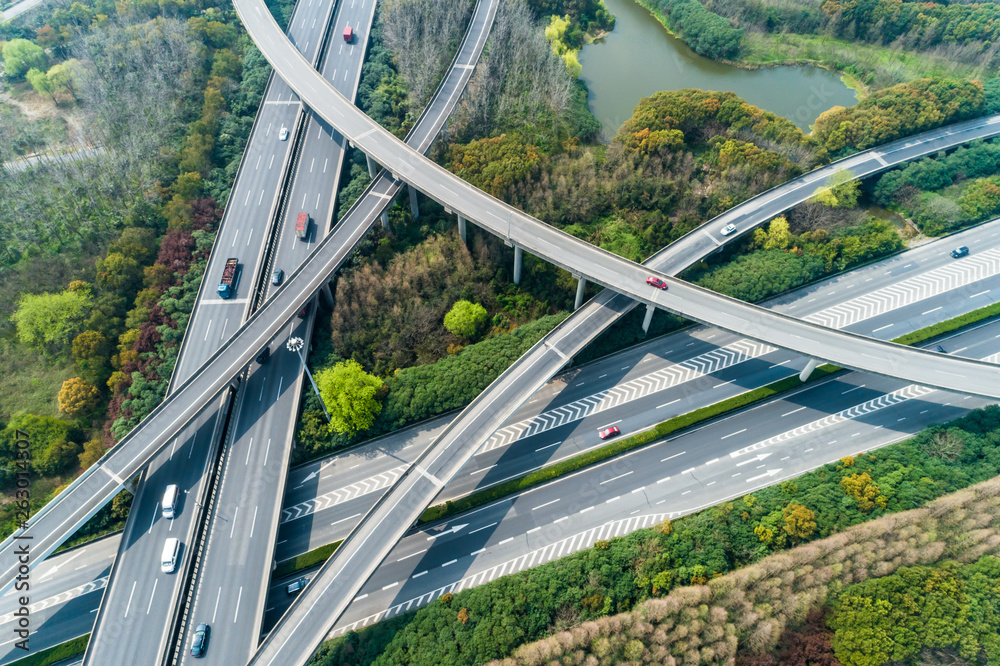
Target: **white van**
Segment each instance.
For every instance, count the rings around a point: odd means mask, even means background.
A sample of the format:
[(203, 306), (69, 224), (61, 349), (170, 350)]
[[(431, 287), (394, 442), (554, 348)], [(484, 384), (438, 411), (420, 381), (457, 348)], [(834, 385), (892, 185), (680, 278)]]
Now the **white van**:
[(162, 514), (164, 518), (171, 519), (175, 518), (177, 505), (179, 496), (179, 487), (175, 484), (171, 484), (166, 487), (162, 501)]
[(178, 538), (166, 538), (161, 558), (161, 570), (165, 573), (173, 573), (176, 569), (180, 546), (180, 542)]

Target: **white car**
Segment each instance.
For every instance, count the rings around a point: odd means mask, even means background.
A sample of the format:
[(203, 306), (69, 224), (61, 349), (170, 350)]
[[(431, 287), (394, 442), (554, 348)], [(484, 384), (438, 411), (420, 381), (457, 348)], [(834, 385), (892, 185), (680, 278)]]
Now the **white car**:
[(735, 232), (736, 232), (737, 228), (736, 228), (735, 224), (730, 223), (725, 226), (721, 231), (721, 235), (726, 236), (730, 235)]
[(284, 126), (282, 126), (279, 133), (279, 138), (282, 142), (283, 141), (287, 140), (289, 134), (288, 129)]

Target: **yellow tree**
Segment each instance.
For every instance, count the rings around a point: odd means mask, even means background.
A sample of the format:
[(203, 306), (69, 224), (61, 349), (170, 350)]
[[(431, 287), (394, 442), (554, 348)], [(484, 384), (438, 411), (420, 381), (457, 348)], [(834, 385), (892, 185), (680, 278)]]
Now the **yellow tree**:
[(68, 416), (75, 418), (85, 415), (97, 406), (100, 394), (95, 386), (78, 377), (65, 380), (58, 394), (59, 409)]

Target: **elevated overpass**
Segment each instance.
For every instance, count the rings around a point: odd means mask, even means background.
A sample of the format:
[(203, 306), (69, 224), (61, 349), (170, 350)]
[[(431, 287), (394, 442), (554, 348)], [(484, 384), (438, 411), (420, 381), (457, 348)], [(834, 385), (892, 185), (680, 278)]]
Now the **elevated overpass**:
[[(658, 307), (756, 339), (853, 368), (903, 378), (915, 371), (921, 378), (916, 383), (990, 396), (1000, 390), (992, 364), (971, 362), (959, 369), (951, 358), (832, 331), (769, 312), (659, 274), (670, 285), (667, 293), (645, 286), (649, 270), (565, 234), (480, 191), (404, 145), (324, 84), (282, 37), (265, 6), (257, 0), (236, 0), (235, 4), (252, 38), (275, 68), (297, 92), (370, 157), (390, 168), (397, 177), (459, 214), (495, 234), (519, 250), (526, 249), (566, 270), (651, 306)], [(304, 663), (374, 569), (447, 481), (464, 465), (483, 439), (519, 405), (523, 395), (549, 377), (539, 377), (538, 367), (563, 365), (572, 356), (550, 340), (538, 344), (460, 415), (437, 441), (378, 502), (285, 615), (252, 660), (254, 664)], [(850, 159), (846, 168), (860, 168), (870, 159), (885, 169), (890, 165), (878, 151)], [(586, 323), (559, 331), (569, 347), (578, 348), (573, 338), (589, 337)], [(628, 306), (604, 304), (608, 319), (618, 318)], [(983, 135), (992, 136), (997, 118), (983, 122)], [(705, 229), (700, 231), (718, 246), (723, 242)], [(323, 613), (308, 613), (318, 606)], [(818, 181), (823, 172), (811, 175)]]
[[(372, 122), (336, 96), (322, 102), (324, 83), (308, 76), (306, 82), (300, 92), (349, 137), (378, 160), (393, 163), (393, 170), (422, 190), (490, 230), (565, 268), (655, 307), (662, 307), (809, 355), (818, 355), (843, 365), (906, 378), (910, 381), (996, 397), (997, 389), (988, 381), (991, 365), (948, 358), (829, 331), (777, 315), (760, 313), (757, 308), (672, 280), (670, 293), (651, 293), (643, 282), (648, 270), (566, 236), (481, 193), (417, 155), (401, 152), (398, 164), (392, 154), (399, 151)], [(235, 375), (312, 294), (338, 262), (341, 252), (326, 241), (302, 268), (293, 275), (282, 294), (268, 301), (260, 312), (199, 371), (118, 446), (41, 512), (30, 529), (7, 540), (0, 551), (7, 555), (0, 582), (8, 585), (18, 572), (12, 554), (18, 537), (29, 537), (36, 559), (51, 550), (116, 491), (121, 480), (144, 465), (150, 454), (168, 441), (174, 429), (191, 417)], [(581, 327), (559, 327), (556, 337), (533, 350), (561, 366), (573, 346), (601, 327), (600, 317), (592, 317)], [(414, 474), (433, 483), (424, 474), (431, 464), (445, 472), (462, 459), (462, 451), (443, 447), (444, 437)], [(490, 399), (478, 400), (471, 408), (499, 414), (517, 407)], [(278, 30), (278, 40), (258, 41), (269, 60), (282, 49), (283, 36)], [(966, 139), (994, 135), (992, 121), (981, 135), (966, 134)], [(491, 388), (490, 397), (510, 383), (502, 379)], [(510, 373), (522, 373), (530, 358), (518, 362)], [(608, 316), (620, 316), (622, 309), (604, 305)], [(467, 424), (452, 427), (460, 434), (472, 435)], [(250, 32), (257, 38), (262, 29), (256, 25)], [(330, 623), (336, 618), (323, 613)], [(267, 12), (260, 2), (257, 11)]]

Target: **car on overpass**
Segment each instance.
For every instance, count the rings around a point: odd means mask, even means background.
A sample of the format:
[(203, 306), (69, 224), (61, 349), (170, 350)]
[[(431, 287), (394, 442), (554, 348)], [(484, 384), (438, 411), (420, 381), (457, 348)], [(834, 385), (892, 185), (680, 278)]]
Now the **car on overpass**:
[(724, 236), (728, 236), (736, 232), (737, 228), (734, 223), (730, 223), (723, 228), (720, 233)]
[(969, 248), (966, 246), (962, 246), (952, 250), (951, 255), (954, 258), (961, 258), (967, 256), (969, 253)]
[(658, 288), (664, 290), (668, 289), (668, 285), (666, 281), (658, 277), (652, 276), (646, 277), (646, 283), (650, 285)]

